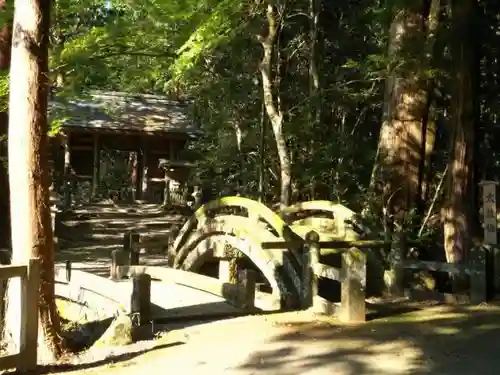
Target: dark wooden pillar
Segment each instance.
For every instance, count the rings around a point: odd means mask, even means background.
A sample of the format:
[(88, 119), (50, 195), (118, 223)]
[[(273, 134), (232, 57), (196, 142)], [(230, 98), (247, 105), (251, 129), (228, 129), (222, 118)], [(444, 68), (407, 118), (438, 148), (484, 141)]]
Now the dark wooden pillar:
[(145, 168), (144, 160), (145, 158), (145, 142), (144, 138), (141, 138), (140, 147), (137, 149), (135, 169), (134, 200), (138, 200), (143, 199), (143, 191), (142, 191)]
[[(170, 206), (172, 202), (171, 195), (171, 189), (172, 189), (171, 185), (170, 171), (171, 167), (168, 164), (164, 166), (165, 171), (164, 174), (164, 197), (163, 204), (166, 206)], [(171, 162), (175, 160), (175, 154), (174, 143), (170, 138), (168, 142), (169, 156), (169, 162)]]
[(143, 139), (141, 143), (142, 155), (141, 159), (140, 170), (141, 179), (138, 179), (140, 186), (141, 194), (141, 198), (147, 200), (149, 191), (148, 190), (148, 180), (149, 178), (148, 173), (148, 169), (149, 149), (147, 140)]
[(136, 151), (137, 158), (136, 156), (136, 162), (134, 167), (135, 171), (134, 192), (134, 200), (138, 200), (142, 199), (142, 188), (144, 173), (143, 156), (143, 152), (142, 148), (141, 148)]
[(99, 134), (93, 134), (93, 171), (91, 187), (90, 202), (96, 197), (100, 180), (100, 158), (101, 144)]
[(170, 178), (168, 172), (169, 167), (168, 166), (164, 167), (166, 168), (164, 174), (164, 194), (163, 205), (166, 206), (170, 206), (171, 202), (170, 185)]
[(64, 150), (64, 164), (63, 173), (64, 195), (64, 208), (68, 210), (71, 206), (71, 192), (72, 188), (71, 163), (70, 136), (70, 134), (63, 133), (65, 134), (61, 134), (62, 143)]

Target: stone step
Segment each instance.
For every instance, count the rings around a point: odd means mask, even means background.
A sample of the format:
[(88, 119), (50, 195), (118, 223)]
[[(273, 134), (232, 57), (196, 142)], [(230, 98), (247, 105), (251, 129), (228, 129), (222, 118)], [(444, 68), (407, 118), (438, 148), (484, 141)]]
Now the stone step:
[(69, 243), (73, 241), (81, 242), (96, 243), (103, 241), (107, 244), (122, 244), (125, 233), (132, 230), (142, 235), (153, 236), (157, 234), (162, 236), (173, 230), (179, 230), (187, 219), (185, 215), (165, 211), (161, 206), (152, 204), (131, 205), (98, 204), (78, 208), (72, 211), (61, 214), (56, 226), (56, 234), (62, 241), (60, 246), (64, 246), (63, 242)]

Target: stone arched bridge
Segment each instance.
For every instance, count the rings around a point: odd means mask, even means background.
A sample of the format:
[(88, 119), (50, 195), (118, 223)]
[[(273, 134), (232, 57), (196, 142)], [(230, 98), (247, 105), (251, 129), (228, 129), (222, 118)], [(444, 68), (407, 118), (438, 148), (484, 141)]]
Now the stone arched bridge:
[[(301, 292), (302, 263), (301, 252), (305, 236), (310, 231), (318, 232), (321, 241), (338, 240), (353, 240), (358, 237), (359, 229), (355, 228), (355, 213), (344, 206), (326, 201), (313, 201), (296, 204), (278, 213), (274, 212), (265, 205), (250, 199), (239, 197), (226, 197), (208, 203), (199, 208), (184, 224), (168, 248), (167, 261), (169, 267), (162, 266), (148, 267), (145, 271), (153, 276), (151, 297), (158, 314), (171, 315), (175, 309), (180, 314), (189, 314), (185, 311), (201, 311), (199, 305), (205, 305), (204, 311), (234, 311), (234, 305), (228, 295), (227, 280), (220, 280), (198, 274), (205, 264), (217, 258), (222, 262), (230, 262), (238, 257), (249, 260), (253, 268), (258, 270), (268, 287), (270, 293), (256, 292), (256, 306), (264, 309), (295, 308)], [(109, 263), (102, 265), (99, 273), (85, 269), (85, 262), (72, 264), (71, 281), (66, 281), (66, 263), (58, 266), (57, 294), (72, 300), (85, 301), (102, 306), (110, 306), (106, 314), (126, 306), (130, 299), (131, 283), (125, 280), (113, 281), (108, 279)], [(140, 255), (147, 263), (149, 247), (167, 247), (166, 236), (160, 234), (157, 240), (150, 236), (147, 241), (135, 243), (136, 250), (143, 249), (146, 255)], [(286, 249), (268, 248), (263, 243), (288, 243)], [(63, 262), (65, 253), (63, 248), (58, 259)], [(109, 224), (116, 225), (117, 219)]]

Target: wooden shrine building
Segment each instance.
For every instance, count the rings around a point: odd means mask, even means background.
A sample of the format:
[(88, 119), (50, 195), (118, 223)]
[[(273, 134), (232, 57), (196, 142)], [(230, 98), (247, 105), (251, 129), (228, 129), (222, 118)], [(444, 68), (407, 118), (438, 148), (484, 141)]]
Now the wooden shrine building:
[[(153, 95), (139, 95), (116, 92), (93, 92), (83, 98), (61, 101), (50, 100), (50, 115), (52, 119), (62, 119), (57, 137), (53, 138), (51, 149), (55, 188), (64, 190), (64, 186), (74, 186), (85, 181), (90, 182), (89, 202), (99, 197), (99, 187), (102, 150), (116, 150), (129, 152), (135, 156), (130, 189), (134, 199), (149, 202), (166, 202), (170, 200), (170, 192), (178, 192), (185, 182), (190, 169), (193, 165), (191, 161), (183, 159), (181, 155), (188, 142), (200, 135), (200, 128), (194, 121), (193, 109), (189, 103), (173, 102), (164, 97)], [(160, 197), (158, 191), (162, 192)]]

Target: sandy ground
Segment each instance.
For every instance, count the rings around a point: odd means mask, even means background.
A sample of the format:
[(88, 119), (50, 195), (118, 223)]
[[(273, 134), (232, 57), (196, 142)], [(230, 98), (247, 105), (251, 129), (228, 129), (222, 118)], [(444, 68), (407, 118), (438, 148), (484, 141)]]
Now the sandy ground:
[(359, 326), (341, 325), (332, 320), (313, 316), (309, 313), (285, 313), (273, 315), (246, 317), (185, 327), (171, 327), (170, 331), (147, 347), (139, 345), (129, 347), (127, 356), (115, 352), (116, 357), (104, 359), (102, 353), (86, 353), (84, 363), (75, 366), (55, 368), (41, 368), (39, 372), (54, 374), (64, 373), (96, 375), (101, 373), (126, 375), (160, 373), (164, 374), (233, 375), (250, 375), (254, 374), (273, 375), (362, 375), (385, 374), (494, 375), (500, 373), (500, 306), (482, 306), (474, 308), (433, 307), (422, 311), (370, 322)]

